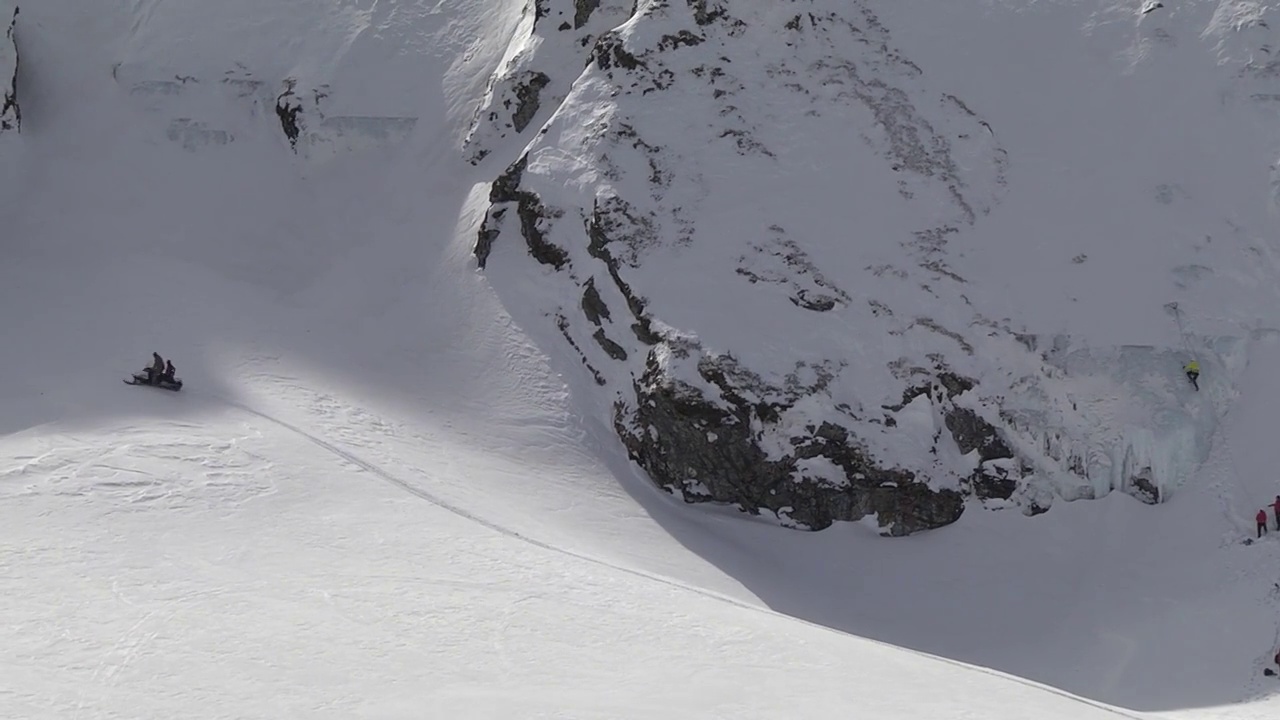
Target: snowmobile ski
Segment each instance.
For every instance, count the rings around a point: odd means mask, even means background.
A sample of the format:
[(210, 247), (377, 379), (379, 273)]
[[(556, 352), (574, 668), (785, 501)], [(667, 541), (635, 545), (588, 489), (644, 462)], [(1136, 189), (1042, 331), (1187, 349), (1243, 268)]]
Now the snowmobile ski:
[(157, 383), (152, 383), (148, 381), (145, 375), (135, 375), (132, 378), (123, 380), (124, 383), (130, 385), (154, 387), (172, 391), (180, 391), (183, 385), (179, 377), (172, 382), (163, 380)]

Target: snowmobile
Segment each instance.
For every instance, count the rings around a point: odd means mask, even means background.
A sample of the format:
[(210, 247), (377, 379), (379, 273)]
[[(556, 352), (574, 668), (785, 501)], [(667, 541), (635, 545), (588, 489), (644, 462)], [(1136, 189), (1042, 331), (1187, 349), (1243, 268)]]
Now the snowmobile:
[(162, 375), (157, 375), (153, 382), (149, 377), (147, 372), (144, 371), (132, 374), (132, 379), (124, 380), (125, 384), (151, 386), (173, 391), (177, 391), (181, 390), (183, 383), (181, 379), (176, 377), (171, 379)]

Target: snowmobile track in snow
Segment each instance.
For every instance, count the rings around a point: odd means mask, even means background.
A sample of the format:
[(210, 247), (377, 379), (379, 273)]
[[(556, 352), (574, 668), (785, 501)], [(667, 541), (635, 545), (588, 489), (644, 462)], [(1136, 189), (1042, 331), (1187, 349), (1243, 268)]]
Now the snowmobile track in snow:
[[(749, 603), (712, 591), (580, 553), (533, 538), (485, 519), (397, 477), (392, 473), (300, 427), (230, 399), (221, 398), (229, 405), (295, 434), (331, 454), (418, 498), (467, 520), (505, 536), (551, 552), (722, 602), (745, 610), (775, 616), (781, 614), (771, 609)], [(969, 665), (956, 660), (886, 643), (870, 638), (862, 638), (867, 641), (919, 656), (926, 656), (946, 664), (1005, 679), (1067, 698), (1123, 718), (1141, 720), (1138, 715), (1023, 678), (980, 666)], [(795, 616), (786, 616), (795, 622), (827, 630), (831, 628)]]
[(500, 534), (549, 551), (565, 555), (590, 563), (732, 604), (741, 608), (764, 612), (772, 612), (734, 598), (666, 578), (616, 564), (547, 543), (502, 526), (478, 516), (398, 477), (382, 468), (302, 428), (259, 411), (240, 403), (227, 400), (228, 404), (265, 420), (305, 439), (329, 453), (422, 500)]

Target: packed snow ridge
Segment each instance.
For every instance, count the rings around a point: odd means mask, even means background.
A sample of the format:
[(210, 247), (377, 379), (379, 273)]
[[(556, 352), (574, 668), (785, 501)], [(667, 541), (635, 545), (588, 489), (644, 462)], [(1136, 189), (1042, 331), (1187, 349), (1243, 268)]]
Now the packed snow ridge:
[[(1058, 499), (1098, 498), (1118, 489), (1151, 504), (1165, 500), (1206, 458), (1249, 328), (1195, 329), (1199, 298), (1188, 286), (1221, 285), (1247, 258), (1196, 255), (1221, 232), (1252, 244), (1244, 216), (1227, 212), (1169, 237), (1163, 225), (1135, 235), (1127, 222), (1081, 221), (1056, 252), (1070, 258), (1054, 275), (1076, 274), (1074, 295), (1113, 280), (1108, 269), (1089, 274), (1092, 244), (1130, 245), (1167, 273), (1151, 292), (1140, 332), (1095, 332), (1108, 323), (1081, 310), (1072, 325), (1046, 325), (1020, 308), (1057, 302), (1048, 293), (1000, 294), (1012, 275), (1001, 267), (1027, 244), (1026, 232), (1046, 233), (1026, 190), (1011, 204), (1018, 183), (1039, 186), (1034, 159), (1021, 162), (1004, 137), (1038, 99), (1008, 84), (996, 117), (989, 90), (976, 100), (947, 77), (946, 56), (918, 37), (898, 39), (920, 23), (895, 23), (881, 2), (816, 0), (791, 2), (534, 0), (465, 141), (472, 163), (484, 162), (504, 139), (524, 133), (529, 143), (494, 182), (474, 253), (510, 306), (570, 355), (632, 457), (659, 484), (689, 500), (728, 503), (807, 529), (873, 516), (885, 534), (901, 535), (954, 522), (972, 497), (988, 508), (1015, 507), (1037, 515)], [(1222, 93), (1276, 83), (1260, 3), (1221, 2), (1213, 12), (1119, 5), (1092, 15), (1068, 6), (1095, 43), (1124, 26), (1139, 33), (1133, 47), (1113, 46), (1117, 77), (1143, 81), (1147, 65), (1175, 62), (1185, 84), (1191, 62)], [(1193, 205), (1183, 183), (1155, 183), (1145, 204)], [(1034, 91), (1071, 93), (1081, 107), (1107, 99), (1103, 89), (1055, 87), (1046, 81)], [(1204, 365), (1206, 391), (1197, 395), (1180, 368), (1195, 357)], [(997, 5), (986, 12), (1007, 24), (1018, 11)], [(1120, 108), (1151, 116), (1145, 96)], [(1160, 115), (1160, 123), (1194, 123), (1190, 116)], [(1123, 135), (1152, 134), (1144, 119)], [(1256, 96), (1230, 109), (1258, 112)], [(1113, 164), (1097, 146), (1079, 152)]]

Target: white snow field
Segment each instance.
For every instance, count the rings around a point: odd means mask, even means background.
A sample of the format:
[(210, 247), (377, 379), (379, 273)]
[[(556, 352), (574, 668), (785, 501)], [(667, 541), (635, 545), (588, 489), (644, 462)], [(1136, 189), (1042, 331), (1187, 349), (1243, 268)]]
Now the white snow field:
[[(1192, 1), (1161, 21), (1186, 24), (1128, 35), (1141, 5), (1076, 1), (883, 3), (884, 20), (949, 83), (982, 100), (1013, 154), (1037, 159), (1011, 175), (1006, 208), (983, 227), (1006, 248), (1000, 268), (969, 268), (974, 304), (1086, 342), (1068, 362), (1109, 367), (1179, 409), (1146, 452), (1196, 465), (1169, 502), (1150, 507), (1123, 493), (1055, 506), (1038, 517), (974, 506), (944, 529), (891, 540), (858, 523), (803, 534), (723, 508), (687, 505), (657, 489), (632, 465), (565, 355), (517, 321), (470, 254), (490, 183), (530, 137), (506, 137), (479, 167), (467, 164), (472, 117), (523, 18), (523, 0), (98, 0), (40, 0), (22, 5), (16, 32), (22, 129), (0, 135), (0, 718), (935, 718), (1272, 717), (1280, 682), (1261, 674), (1280, 642), (1280, 549), (1274, 535), (1251, 545), (1254, 512), (1280, 490), (1280, 344), (1269, 158), (1253, 151), (1280, 126), (1262, 104), (1229, 108), (1212, 65), (1144, 63), (1176, 36), (1231, 57), (1231, 38), (1190, 27), (1230, 30), (1275, 11), (1270, 3)], [(1210, 350), (1202, 396), (1160, 390), (1182, 340), (1162, 305), (1177, 300), (1197, 341)], [(179, 394), (122, 384), (155, 351), (173, 359), (186, 386)], [(275, 105), (284, 92), (305, 123), (291, 147)], [(1169, 186), (1170, 201), (1134, 199), (1170, 177), (1186, 184), (1203, 172), (1200, 184)], [(1206, 216), (1238, 234), (1197, 246)], [(1106, 409), (1122, 421), (1132, 408), (1118, 395)], [(1064, 274), (1059, 258), (1091, 257)]]

